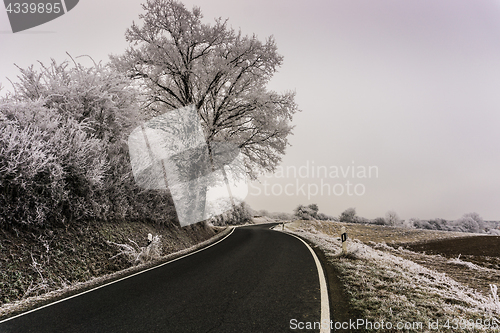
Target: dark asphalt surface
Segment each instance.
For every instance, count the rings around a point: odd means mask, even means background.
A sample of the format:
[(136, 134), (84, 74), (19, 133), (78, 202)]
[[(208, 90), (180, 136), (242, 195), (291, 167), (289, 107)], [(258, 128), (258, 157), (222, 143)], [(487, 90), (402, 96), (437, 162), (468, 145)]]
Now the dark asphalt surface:
[(38, 332), (65, 332), (98, 333), (127, 332), (298, 332), (290, 329), (290, 320), (307, 321), (320, 321), (320, 295), (317, 269), (310, 252), (301, 241), (291, 236), (267, 229), (269, 224), (238, 228), (226, 239), (210, 248), (160, 267), (85, 294), (64, 301), (0, 324), (0, 333)]

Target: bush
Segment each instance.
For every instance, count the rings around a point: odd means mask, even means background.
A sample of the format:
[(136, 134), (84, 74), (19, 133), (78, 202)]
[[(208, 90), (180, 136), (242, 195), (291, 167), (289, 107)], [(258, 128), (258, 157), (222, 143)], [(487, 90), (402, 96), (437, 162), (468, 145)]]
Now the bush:
[(152, 261), (161, 257), (162, 253), (162, 249), (161, 236), (156, 235), (152, 238), (151, 243), (144, 247), (140, 247), (137, 243), (129, 239), (130, 244), (120, 244), (112, 242), (107, 243), (117, 246), (120, 250), (118, 254), (110, 258), (111, 259), (115, 258), (122, 255), (126, 257), (129, 262), (134, 265), (143, 264)]
[(138, 112), (140, 105), (138, 95), (129, 79), (105, 66), (97, 65), (87, 68), (75, 63), (71, 68), (67, 62), (57, 65), (54, 61), (48, 66), (41, 64), (41, 70), (35, 70), (33, 66), (20, 70), (19, 82), (14, 84), (15, 92), (0, 102), (0, 213), (0, 225), (40, 225), (78, 222), (96, 219), (109, 220), (140, 219), (154, 222), (171, 224), (177, 221), (172, 199), (168, 191), (147, 191), (137, 187), (132, 174), (127, 143), (128, 135), (141, 118)]
[(344, 211), (344, 213), (343, 211), (339, 217), (339, 221), (341, 222), (356, 223), (357, 221), (355, 208), (349, 208)]
[(413, 222), (410, 220), (400, 220), (398, 224), (397, 225), (398, 227), (410, 229), (414, 228)]
[(322, 213), (319, 213), (317, 214), (318, 220), (333, 221), (335, 220), (335, 217)]
[(318, 206), (314, 204), (312, 204), (308, 206), (299, 205), (294, 211), (294, 215), (297, 219), (302, 220), (313, 220), (318, 218), (317, 214), (318, 212)]
[(396, 212), (394, 211), (388, 211), (385, 216), (385, 221), (387, 225), (391, 226), (395, 226), (399, 224), (400, 223), (400, 219)]
[(95, 210), (91, 198), (103, 189), (103, 180), (108, 169), (104, 144), (85, 131), (85, 123), (78, 123), (69, 118), (65, 120), (53, 109), (45, 108), (43, 100), (21, 102), (5, 102), (0, 105), (0, 173), (0, 225), (4, 226), (14, 224), (33, 225), (40, 226), (56, 220), (64, 221), (95, 216)]
[(484, 221), (479, 214), (478, 214), (474, 212), (473, 213), (469, 213), (465, 214), (460, 218), (453, 223), (455, 226), (459, 231), (476, 233), (484, 231), (485, 225)]
[(462, 216), (462, 217), (455, 221), (453, 223), (457, 229), (457, 230), (465, 232), (483, 232), (484, 230), (484, 222), (480, 215), (476, 213), (467, 213)]
[(385, 225), (386, 223), (385, 219), (382, 217), (377, 217), (379, 218), (375, 218), (372, 222), (372, 224), (379, 225)]
[(237, 205), (231, 210), (227, 211), (220, 215), (214, 217), (210, 219), (210, 223), (215, 226), (234, 225), (239, 225), (253, 222), (253, 216), (248, 205), (244, 202), (240, 203), (242, 204)]

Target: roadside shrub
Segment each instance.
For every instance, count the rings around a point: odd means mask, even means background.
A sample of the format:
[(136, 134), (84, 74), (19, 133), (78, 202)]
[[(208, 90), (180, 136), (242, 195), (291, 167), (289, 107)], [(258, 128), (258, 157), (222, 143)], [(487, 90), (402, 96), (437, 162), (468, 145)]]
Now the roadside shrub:
[(96, 219), (110, 220), (141, 219), (156, 223), (175, 224), (177, 220), (171, 196), (168, 191), (146, 191), (136, 186), (132, 173), (127, 142), (128, 136), (142, 118), (140, 114), (141, 106), (139, 95), (131, 80), (107, 66), (96, 64), (88, 68), (76, 63), (71, 67), (67, 61), (60, 64), (53, 61), (47, 66), (40, 63), (40, 70), (31, 66), (26, 69), (19, 69), (21, 73), (14, 84), (15, 92), (0, 101), (0, 146), (2, 150), (0, 155), (0, 224), (42, 225), (58, 221), (63, 223)]
[(125, 256), (130, 263), (134, 265), (143, 264), (157, 259), (161, 257), (162, 253), (162, 249), (161, 236), (156, 234), (152, 239), (151, 243), (145, 247), (141, 247), (134, 241), (129, 239), (130, 244), (122, 244), (111, 242), (107, 243), (118, 247), (120, 251), (118, 254), (110, 258), (110, 260), (115, 258), (119, 256)]
[(88, 132), (105, 141), (116, 142), (127, 136), (126, 130), (135, 124), (140, 117), (138, 110), (138, 95), (133, 88), (130, 80), (107, 66), (95, 63), (93, 67), (87, 67), (75, 62), (73, 67), (67, 61), (57, 64), (53, 59), (50, 65), (39, 64), (41, 68), (37, 70), (33, 65), (25, 69), (20, 68), (19, 82), (14, 83), (15, 93), (12, 98), (19, 101), (35, 101), (43, 99), (45, 107), (56, 110), (64, 119), (73, 118), (77, 123), (86, 122)]
[(78, 123), (70, 119), (64, 120), (55, 110), (44, 107), (44, 100), (19, 102), (3, 102), (0, 106), (0, 225), (20, 224), (41, 226), (48, 222), (57, 220), (64, 221), (95, 216), (91, 198), (102, 189), (103, 181), (107, 168), (105, 149), (103, 143), (85, 131), (85, 123)]

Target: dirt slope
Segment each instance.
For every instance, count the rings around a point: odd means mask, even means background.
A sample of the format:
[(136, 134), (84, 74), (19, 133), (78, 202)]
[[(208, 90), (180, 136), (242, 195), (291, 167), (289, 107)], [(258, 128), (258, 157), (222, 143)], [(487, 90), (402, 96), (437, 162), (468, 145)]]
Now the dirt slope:
[(127, 268), (132, 265), (122, 256), (110, 259), (119, 252), (117, 246), (107, 243), (112, 242), (124, 244), (131, 244), (130, 239), (140, 246), (147, 246), (147, 234), (161, 235), (162, 246), (164, 255), (187, 248), (211, 237), (221, 230), (201, 223), (182, 228), (176, 227), (156, 226), (140, 222), (94, 223), (84, 226), (74, 226), (67, 229), (63, 228), (51, 230), (0, 230), (0, 306), (26, 297), (39, 295), (54, 290)]

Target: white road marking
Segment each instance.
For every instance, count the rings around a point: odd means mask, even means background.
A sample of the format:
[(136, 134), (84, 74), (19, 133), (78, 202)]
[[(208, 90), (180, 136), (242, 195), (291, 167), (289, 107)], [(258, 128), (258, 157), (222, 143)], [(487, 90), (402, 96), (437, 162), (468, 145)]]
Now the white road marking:
[[(321, 300), (321, 326), (320, 333), (330, 333), (330, 316), (329, 299), (325, 276), (320, 262), (316, 255), (314, 251), (304, 240), (299, 237), (295, 235), (290, 233), (285, 233), (298, 239), (304, 243), (311, 253), (313, 257), (317, 267), (319, 277)], [(327, 321), (328, 325), (322, 325)]]
[(107, 283), (93, 288), (88, 290), (62, 299), (42, 306), (19, 314), (15, 316), (0, 321), (0, 324), (8, 321), (25, 315), (53, 305), (82, 295), (96, 290), (127, 279), (146, 272), (163, 266), (189, 256), (207, 249), (219, 243), (228, 237), (234, 232), (234, 228), (232, 228), (231, 232), (216, 242), (211, 244), (210, 245), (189, 253), (156, 266), (146, 269), (116, 280)]

